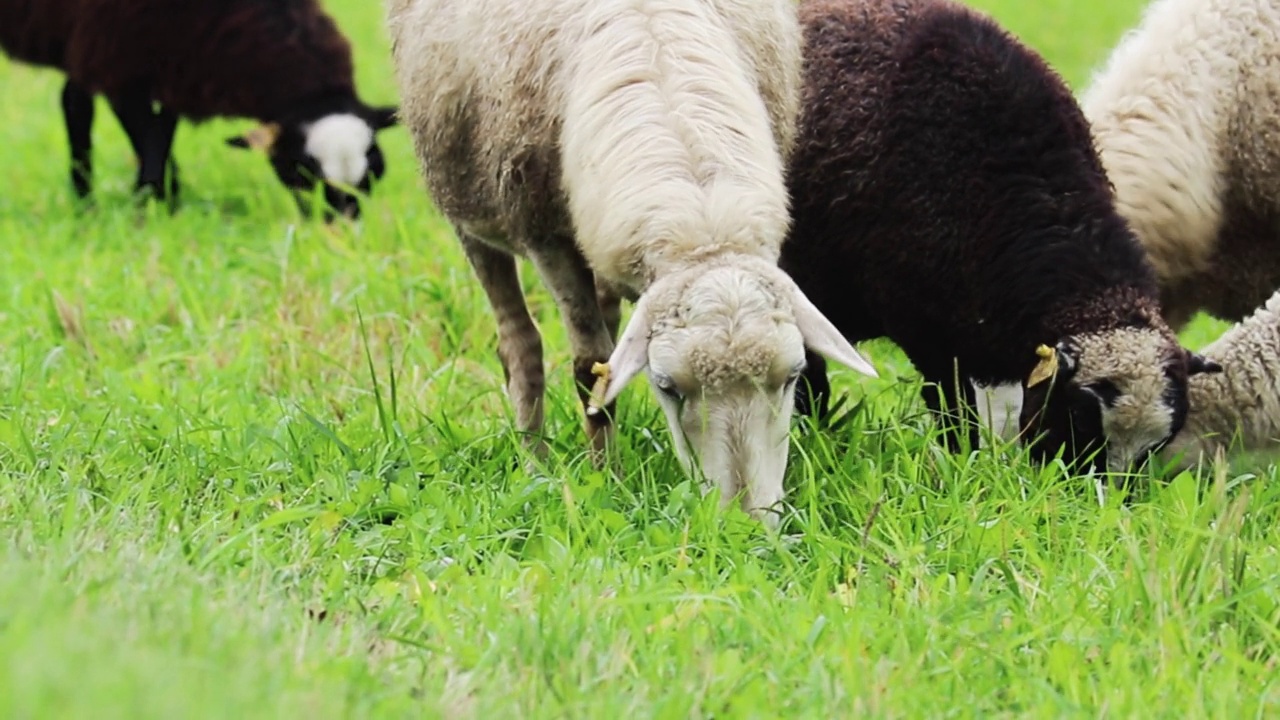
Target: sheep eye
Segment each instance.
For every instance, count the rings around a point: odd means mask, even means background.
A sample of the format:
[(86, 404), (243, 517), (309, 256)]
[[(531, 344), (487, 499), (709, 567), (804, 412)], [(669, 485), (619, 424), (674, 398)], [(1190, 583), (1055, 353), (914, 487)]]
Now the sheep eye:
[(1084, 386), (1084, 389), (1097, 397), (1108, 408), (1114, 407), (1121, 394), (1119, 390), (1113, 382), (1109, 380), (1100, 380)]
[(662, 393), (673, 400), (679, 401), (683, 400), (683, 396), (673, 379), (668, 376), (662, 375), (655, 377), (654, 382), (656, 388)]
[(807, 367), (807, 363), (802, 361), (802, 362), (795, 366), (787, 377), (785, 382), (785, 386), (789, 387), (794, 385), (800, 379)]

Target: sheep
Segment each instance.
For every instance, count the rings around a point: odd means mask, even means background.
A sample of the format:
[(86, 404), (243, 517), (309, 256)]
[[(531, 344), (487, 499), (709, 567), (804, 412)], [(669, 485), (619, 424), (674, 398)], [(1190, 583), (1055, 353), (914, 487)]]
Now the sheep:
[[(985, 16), (947, 0), (805, 0), (799, 10), (805, 38), (802, 115), (789, 175), (793, 222), (780, 265), (851, 342), (885, 336), (899, 345), (925, 379), (923, 400), (944, 423), (944, 443), (952, 451), (979, 445), (978, 424), (959, 427), (976, 403), (974, 386), (1018, 388), (1024, 395), (1019, 420), (1033, 456), (1043, 461), (1060, 453), (1074, 466), (1128, 467), (1168, 441), (1186, 421), (1188, 377), (1221, 368), (1182, 347), (1162, 319), (1153, 274), (1140, 246), (1114, 208), (1109, 186), (1090, 141), (1088, 126), (1063, 81), (1038, 57)], [(822, 416), (830, 388), (822, 358), (810, 357), (797, 406)]]
[(1185, 427), (1161, 454), (1162, 458), (1182, 467), (1190, 466), (1229, 450), (1253, 451), (1274, 448), (1280, 437), (1280, 294), (1278, 290), (1248, 318), (1234, 326), (1202, 351), (1223, 367), (1224, 373), (1193, 378), (1189, 388), (1191, 409)]
[(348, 190), (370, 191), (371, 180), (382, 177), (386, 163), (374, 135), (395, 123), (395, 107), (369, 107), (356, 97), (350, 45), (316, 0), (226, 0), (216, 3), (186, 3), (173, 0), (0, 0), (0, 46), (16, 61), (63, 70), (68, 76), (61, 95), (71, 153), (72, 181), (77, 197), (86, 198), (91, 192), (91, 130), (94, 114), (94, 94), (106, 95), (140, 162), (135, 189), (172, 200), (177, 196), (176, 166), (169, 157), (178, 117), (198, 122), (216, 116), (255, 118), (263, 124), (246, 134), (229, 139), (230, 146), (264, 151), (280, 181), (291, 190), (305, 213), (309, 194), (320, 180), (329, 209), (354, 217), (359, 215), (358, 197)]
[[(783, 160), (793, 141), (799, 78), (799, 33), (791, 0), (390, 0), (387, 13), (405, 123), (410, 131), (429, 191), (454, 228), (498, 320), (498, 348), (519, 430), (531, 437), (542, 429), (544, 385), (541, 337), (525, 306), (514, 256), (527, 255), (552, 294), (567, 328), (592, 456), (599, 460), (611, 439), (614, 402), (626, 384), (644, 369), (670, 426), (676, 453), (686, 471), (700, 472), (726, 505), (738, 496), (742, 508), (776, 528), (775, 506), (782, 500), (793, 387), (804, 361), (804, 346), (869, 375), (876, 372), (776, 265), (789, 218)], [(615, 346), (618, 294), (635, 301), (634, 311)]]
[(1272, 0), (1157, 0), (1149, 6), (1139, 27), (1124, 38), (1080, 97), (1106, 171), (1115, 186), (1118, 207), (1147, 251), (1159, 281), (1164, 314), (1170, 326), (1179, 331), (1201, 309), (1225, 320), (1238, 321), (1267, 299), (1280, 282), (1280, 5)]

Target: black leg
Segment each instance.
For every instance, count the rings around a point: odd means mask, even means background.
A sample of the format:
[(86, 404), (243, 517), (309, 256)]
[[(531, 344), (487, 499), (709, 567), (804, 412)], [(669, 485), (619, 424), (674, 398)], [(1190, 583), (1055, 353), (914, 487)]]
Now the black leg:
[(151, 104), (146, 94), (131, 91), (123, 94), (109, 97), (109, 103), (121, 126), (124, 130), (136, 157), (141, 163), (141, 158), (144, 139), (149, 130), (152, 115)]
[(85, 198), (90, 194), (92, 187), (91, 131), (94, 118), (94, 99), (92, 93), (73, 81), (67, 80), (61, 93), (61, 103), (69, 142), (71, 167), (70, 173), (74, 191), (79, 198)]
[(166, 108), (160, 107), (153, 116), (152, 131), (143, 152), (143, 167), (148, 169), (149, 173), (140, 178), (141, 184), (156, 191), (160, 197), (168, 201), (171, 207), (176, 207), (178, 189), (177, 168), (172, 156), (172, 146), (179, 116)]
[(143, 90), (132, 90), (110, 98), (110, 103), (128, 138), (138, 160), (139, 170), (134, 189), (156, 197), (174, 200), (177, 192), (176, 165), (171, 158), (171, 149), (177, 121), (177, 115), (163, 108), (155, 111), (148, 93)]

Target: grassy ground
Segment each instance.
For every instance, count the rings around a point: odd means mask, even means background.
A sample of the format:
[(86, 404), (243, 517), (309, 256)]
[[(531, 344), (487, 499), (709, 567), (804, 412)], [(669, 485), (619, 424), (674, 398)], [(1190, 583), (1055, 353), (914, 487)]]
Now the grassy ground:
[[(1280, 557), (1272, 546), (1280, 499), (1272, 467), (1166, 478), (1125, 507), (1117, 494), (1098, 506), (1089, 480), (1032, 468), (1011, 451), (948, 457), (931, 444), (908, 364), (887, 344), (869, 345), (883, 380), (838, 379), (866, 408), (843, 437), (799, 437), (787, 481), (795, 512), (775, 538), (736, 513), (721, 514), (680, 476), (655, 405), (640, 384), (626, 394), (623, 411), (625, 480), (619, 484), (584, 466), (563, 333), (541, 288), (532, 297), (546, 333), (553, 384), (548, 415), (555, 453), (544, 475), (517, 471), (488, 309), (448, 231), (421, 192), (404, 130), (385, 134), (390, 173), (359, 233), (298, 222), (262, 159), (221, 146), (243, 123), (180, 128), (177, 153), (188, 186), (182, 212), (139, 216), (126, 200), (132, 167), (121, 132), (101, 105), (97, 130), (100, 208), (78, 217), (67, 190), (55, 75), (0, 62), (2, 162), (0, 298), (0, 718), (443, 716), (447, 717), (1094, 716), (1257, 716), (1276, 713)], [(1138, 0), (982, 0), (983, 5), (1050, 58), (1077, 87), (1139, 12)], [(361, 88), (370, 102), (394, 99), (379, 7), (365, 0), (328, 0), (358, 47)], [(1202, 321), (1187, 340), (1199, 346), (1222, 328)]]

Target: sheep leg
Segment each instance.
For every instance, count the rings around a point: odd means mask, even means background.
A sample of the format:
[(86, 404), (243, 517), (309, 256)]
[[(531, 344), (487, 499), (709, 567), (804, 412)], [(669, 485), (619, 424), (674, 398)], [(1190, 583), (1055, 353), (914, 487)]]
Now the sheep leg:
[(132, 111), (126, 107), (126, 101), (117, 97), (109, 98), (110, 106), (126, 136), (135, 155), (135, 159), (140, 163), (145, 132), (148, 120), (140, 113), (136, 111)]
[(95, 111), (93, 94), (69, 78), (64, 85), (61, 95), (61, 103), (68, 136), (70, 151), (72, 184), (77, 197), (84, 199), (90, 194), (92, 187), (92, 161), (91, 154), (92, 146), (91, 131)]
[(597, 300), (609, 335), (616, 342), (621, 320), (621, 295), (611, 286), (597, 277), (595, 280)]
[(592, 460), (598, 466), (602, 465), (607, 446), (612, 442), (615, 402), (604, 408), (605, 412), (587, 416), (585, 412), (596, 377), (592, 371), (594, 364), (607, 362), (614, 348), (614, 339), (597, 296), (597, 284), (589, 267), (570, 238), (557, 238), (528, 253), (555, 300), (567, 330), (574, 357), (574, 375), (584, 412), (584, 425), (592, 452)]
[(517, 427), (527, 448), (538, 454), (545, 452), (545, 443), (541, 436), (544, 417), (544, 399), (545, 381), (540, 334), (529, 313), (519, 280), (515, 259), (512, 255), (492, 247), (458, 228), (458, 233), (468, 260), (487, 296), (497, 322), (498, 334), (498, 354), (503, 367), (508, 396), (515, 410)]
[(150, 126), (151, 131), (146, 137), (144, 145), (142, 170), (139, 177), (139, 189), (148, 189), (170, 203), (171, 207), (176, 203), (178, 191), (176, 165), (172, 159), (172, 147), (178, 119), (175, 113), (162, 106), (153, 114)]
[(134, 191), (149, 191), (151, 196), (175, 202), (178, 190), (177, 168), (171, 157), (171, 149), (177, 121), (177, 115), (163, 108), (155, 110), (148, 93), (144, 90), (134, 89), (109, 98), (111, 106), (127, 136), (138, 160), (139, 168)]
[(145, 139), (148, 133), (152, 115), (151, 103), (147, 95), (132, 91), (108, 97), (109, 103), (118, 121), (125, 132), (139, 165), (139, 179), (141, 176)]

